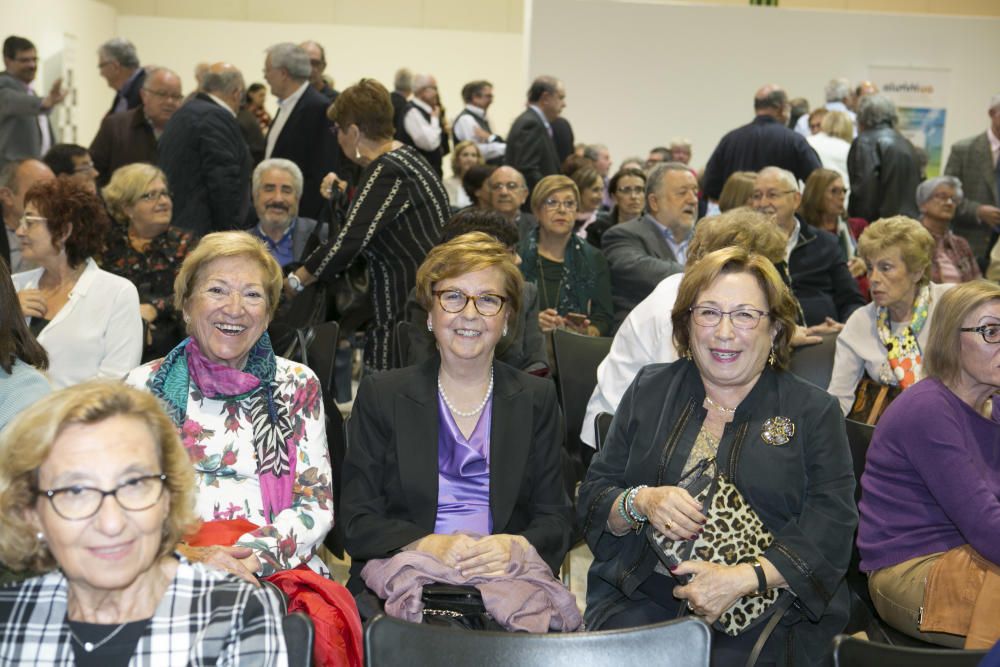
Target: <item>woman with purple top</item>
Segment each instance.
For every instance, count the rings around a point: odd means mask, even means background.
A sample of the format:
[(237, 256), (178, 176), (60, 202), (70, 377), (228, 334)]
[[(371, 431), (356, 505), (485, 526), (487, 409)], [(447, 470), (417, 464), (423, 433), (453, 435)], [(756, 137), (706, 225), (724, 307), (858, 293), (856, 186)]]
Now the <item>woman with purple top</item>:
[(387, 558), (408, 549), (430, 554), (465, 577), (502, 575), (516, 555), (532, 548), (556, 572), (570, 544), (572, 508), (564, 490), (560, 460), (562, 433), (560, 415), (553, 383), (494, 360), (494, 348), (519, 310), (522, 278), (507, 248), (488, 235), (471, 232), (433, 248), (417, 272), (416, 297), (428, 314), (427, 325), (436, 339), (438, 354), (421, 364), (366, 377), (359, 388), (350, 423), (350, 442), (343, 472), (342, 513), (346, 547), (353, 561), (348, 587), (358, 598), (364, 616), (366, 585), (359, 576), (366, 561)]
[(869, 573), (869, 588), (876, 609), (887, 623), (913, 637), (953, 647), (987, 648), (1000, 639), (1000, 481), (1000, 404), (992, 398), (1000, 388), (1000, 286), (978, 279), (955, 287), (940, 298), (930, 330), (925, 361), (926, 378), (899, 396), (881, 418), (866, 457), (858, 537), (862, 571)]

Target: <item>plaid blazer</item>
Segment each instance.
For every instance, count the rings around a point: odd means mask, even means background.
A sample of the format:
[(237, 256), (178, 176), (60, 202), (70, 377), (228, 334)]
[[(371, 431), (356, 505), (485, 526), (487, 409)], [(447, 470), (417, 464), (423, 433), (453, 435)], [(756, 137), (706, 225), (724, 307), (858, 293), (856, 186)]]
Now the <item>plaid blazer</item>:
[[(283, 667), (287, 665), (286, 646), (282, 632), (280, 603), (268, 589), (255, 587), (223, 572), (180, 558), (177, 573), (165, 592), (137, 645), (129, 667), (148, 667), (227, 665), (253, 665)], [(58, 570), (0, 589), (0, 665), (75, 665), (71, 636), (66, 618), (68, 585), (65, 576)]]

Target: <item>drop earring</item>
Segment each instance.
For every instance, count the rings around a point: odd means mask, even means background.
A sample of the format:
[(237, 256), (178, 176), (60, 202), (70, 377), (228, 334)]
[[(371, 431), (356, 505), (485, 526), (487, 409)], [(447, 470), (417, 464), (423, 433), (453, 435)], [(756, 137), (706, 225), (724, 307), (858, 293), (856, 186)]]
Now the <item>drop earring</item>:
[(429, 319), (427, 322), (427, 328), (428, 332), (433, 332), (433, 328), (432, 323)]
[(773, 367), (776, 363), (776, 359), (773, 348), (772, 348), (768, 358), (768, 363)]
[(508, 324), (505, 322), (502, 332), (502, 336), (507, 336), (508, 332)]

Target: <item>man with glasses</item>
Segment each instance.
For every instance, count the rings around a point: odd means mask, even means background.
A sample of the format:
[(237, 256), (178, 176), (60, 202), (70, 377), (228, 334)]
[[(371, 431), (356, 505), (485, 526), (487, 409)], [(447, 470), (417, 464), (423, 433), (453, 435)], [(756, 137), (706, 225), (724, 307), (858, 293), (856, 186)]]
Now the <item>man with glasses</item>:
[(758, 212), (772, 217), (778, 227), (787, 237), (786, 254), (792, 289), (801, 306), (806, 326), (827, 325), (833, 330), (839, 330), (853, 311), (864, 305), (864, 300), (846, 265), (837, 239), (833, 234), (800, 222), (795, 213), (801, 201), (801, 196), (795, 176), (786, 170), (776, 167), (766, 167), (757, 174), (751, 199), (752, 205)]
[(611, 274), (612, 293), (616, 319), (618, 323), (666, 277), (683, 271), (687, 250), (698, 213), (698, 182), (688, 167), (682, 163), (668, 162), (657, 165), (650, 171), (645, 188), (647, 213), (637, 220), (616, 225), (606, 231), (602, 236), (601, 249), (608, 261)]
[(156, 163), (158, 140), (168, 122), (183, 102), (183, 97), (180, 77), (165, 67), (148, 68), (140, 94), (143, 103), (134, 109), (106, 116), (90, 146), (90, 151), (95, 167), (99, 173), (97, 182), (98, 188), (107, 185), (114, 171), (123, 166), (138, 162)]
[(487, 184), (489, 191), (491, 209), (503, 215), (510, 224), (518, 228), (520, 237), (525, 237), (539, 225), (533, 214), (522, 211), (522, 206), (526, 200), (529, 192), (523, 175), (511, 166), (503, 166), (496, 169), (489, 178)]
[(316, 41), (309, 40), (304, 42), (299, 45), (306, 53), (309, 58), (311, 69), (309, 80), (314, 89), (326, 98), (329, 102), (333, 103), (340, 92), (333, 88), (324, 75), (327, 65), (324, 48)]
[(466, 106), (456, 117), (453, 124), (453, 136), (455, 145), (466, 140), (475, 142), (484, 159), (488, 164), (501, 165), (506, 149), (506, 145), (502, 138), (494, 133), (486, 116), (487, 111), (493, 100), (493, 87), (489, 81), (478, 80), (466, 84), (462, 89), (462, 96)]
[(20, 239), (15, 234), (24, 213), (24, 198), (28, 190), (37, 183), (55, 178), (51, 169), (44, 163), (36, 159), (27, 158), (9, 162), (0, 169), (0, 201), (5, 233), (0, 235), (0, 255), (7, 263), (12, 274), (35, 268), (36, 264), (22, 259)]
[(37, 52), (32, 42), (22, 37), (10, 36), (3, 43), (3, 54), (5, 71), (0, 74), (0, 168), (12, 160), (27, 158), (39, 158), (55, 143), (54, 132), (49, 120), (49, 112), (66, 97), (66, 92), (61, 87), (61, 78), (55, 81), (45, 98), (39, 98), (30, 86), (37, 74), (38, 60)]
[(65, 176), (81, 185), (93, 194), (98, 195), (96, 182), (99, 174), (87, 149), (76, 144), (56, 144), (43, 157), (43, 161), (53, 172), (57, 176)]
[(101, 45), (97, 52), (99, 73), (116, 93), (108, 114), (119, 113), (138, 107), (142, 102), (140, 93), (147, 75), (146, 71), (141, 67), (135, 46), (128, 40), (123, 38), (114, 38)]

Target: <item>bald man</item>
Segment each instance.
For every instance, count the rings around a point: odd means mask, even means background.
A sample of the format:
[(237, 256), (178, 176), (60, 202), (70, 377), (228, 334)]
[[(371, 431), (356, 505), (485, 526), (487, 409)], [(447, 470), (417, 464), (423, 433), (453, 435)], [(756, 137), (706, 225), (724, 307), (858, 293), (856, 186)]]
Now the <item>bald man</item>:
[(754, 100), (755, 117), (753, 121), (726, 134), (718, 144), (705, 169), (703, 180), (703, 191), (710, 200), (718, 200), (726, 180), (734, 171), (757, 171), (767, 166), (776, 166), (792, 172), (797, 179), (804, 181), (813, 170), (822, 166), (820, 159), (804, 137), (787, 128), (788, 99), (784, 89), (774, 84), (768, 84), (757, 91)]

